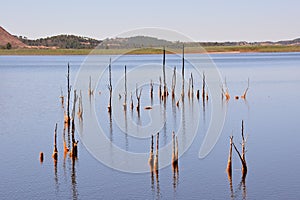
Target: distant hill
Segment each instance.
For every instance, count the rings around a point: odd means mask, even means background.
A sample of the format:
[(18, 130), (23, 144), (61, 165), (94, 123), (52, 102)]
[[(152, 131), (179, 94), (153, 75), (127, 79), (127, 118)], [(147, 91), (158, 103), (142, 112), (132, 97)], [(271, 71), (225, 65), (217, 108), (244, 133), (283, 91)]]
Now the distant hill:
[(59, 48), (66, 49), (91, 49), (96, 47), (101, 41), (94, 39), (86, 37), (77, 36), (73, 35), (57, 35), (59, 36), (55, 36), (33, 40), (27, 39), (26, 37), (20, 36), (18, 37), (21, 41), (29, 46), (34, 47), (46, 48), (49, 47)]
[(0, 48), (7, 48), (8, 42), (11, 46), (11, 48), (21, 48), (26, 47), (26, 44), (25, 44), (5, 30), (4, 28), (0, 26)]
[[(103, 40), (99, 40), (86, 37), (71, 35), (60, 35), (49, 37), (37, 39), (33, 40), (23, 36), (13, 36), (0, 26), (0, 48), (7, 48), (8, 42), (12, 48), (50, 48), (57, 49), (55, 48), (66, 49), (92, 49), (96, 47), (102, 49), (119, 49), (142, 48), (162, 47), (164, 46), (168, 48), (177, 48), (182, 46), (183, 42), (178, 41), (174, 42), (147, 36), (137, 36), (125, 38), (110, 38)], [(274, 42), (270, 41), (260, 42), (247, 42), (245, 41), (233, 42), (186, 42), (183, 44), (187, 47), (198, 47), (199, 45), (204, 47), (217, 46), (260, 46), (271, 46), (275, 45), (292, 46), (300, 46), (300, 38), (292, 40), (287, 40)]]
[(147, 36), (133, 36), (135, 37), (123, 38), (118, 38), (106, 39), (101, 42), (101, 44), (99, 44), (98, 48), (109, 49), (118, 49), (139, 48), (160, 47), (165, 46), (170, 47), (175, 45), (179, 43), (175, 42), (173, 42), (165, 40)]

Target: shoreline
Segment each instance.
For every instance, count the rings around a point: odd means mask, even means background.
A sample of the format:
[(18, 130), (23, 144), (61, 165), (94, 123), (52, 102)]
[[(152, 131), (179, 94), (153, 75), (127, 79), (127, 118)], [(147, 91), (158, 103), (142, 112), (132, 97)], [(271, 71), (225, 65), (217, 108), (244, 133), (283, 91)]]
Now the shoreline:
[[(159, 54), (163, 53), (161, 48), (154, 48), (132, 49), (49, 49), (23, 49), (12, 49), (8, 50), (4, 49), (0, 49), (0, 56), (19, 55), (24, 55), (22, 56), (31, 55), (91, 55), (121, 55), (125, 54), (130, 55), (136, 55)], [(251, 53), (273, 53), (296, 52), (300, 52), (300, 46), (209, 46), (205, 47), (185, 47), (185, 54), (228, 54)], [(181, 54), (183, 50), (179, 49), (167, 49), (166, 54)]]

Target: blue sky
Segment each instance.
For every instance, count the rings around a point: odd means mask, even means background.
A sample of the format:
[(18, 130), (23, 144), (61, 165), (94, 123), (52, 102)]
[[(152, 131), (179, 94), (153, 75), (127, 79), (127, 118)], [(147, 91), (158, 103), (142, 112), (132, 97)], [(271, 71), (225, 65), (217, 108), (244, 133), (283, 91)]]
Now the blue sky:
[(160, 0), (129, 0), (125, 1), (111, 0), (46, 0), (29, 0), (23, 1), (9, 0), (0, 0), (1, 5), (0, 18), (0, 25), (13, 34), (26, 36), (29, 38), (36, 38), (61, 34), (72, 34), (86, 36), (101, 39), (115, 36), (123, 32), (138, 28), (147, 27), (154, 27), (165, 28), (177, 31), (197, 41), (258, 41), (292, 39), (300, 37), (300, 0), (294, 0), (188, 0), (182, 1)]

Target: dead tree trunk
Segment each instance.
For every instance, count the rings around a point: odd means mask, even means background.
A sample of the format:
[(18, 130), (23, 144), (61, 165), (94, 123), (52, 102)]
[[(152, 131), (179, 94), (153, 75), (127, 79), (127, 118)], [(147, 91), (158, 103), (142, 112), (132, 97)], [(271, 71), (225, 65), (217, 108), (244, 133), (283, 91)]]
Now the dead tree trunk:
[(173, 167), (177, 166), (178, 164), (178, 142), (177, 135), (176, 137), (174, 132), (173, 130), (172, 137), (172, 163)]
[(166, 99), (168, 95), (166, 80), (165, 64), (165, 46), (163, 49), (163, 82), (164, 86), (163, 93), (163, 99)]
[(228, 159), (227, 168), (228, 177), (231, 178), (232, 172), (232, 150), (233, 140), (233, 136), (230, 136), (230, 146)]
[(54, 148), (52, 156), (55, 161), (57, 161), (58, 157), (57, 142), (57, 122), (55, 126), (54, 137)]
[(140, 113), (140, 102), (142, 90), (142, 88), (140, 89), (139, 90), (137, 84), (136, 87), (136, 93), (137, 103), (137, 107), (136, 108), (138, 113)]
[(241, 97), (242, 99), (246, 99), (246, 96), (249, 89), (249, 77), (248, 80), (248, 85), (246, 89)]
[(109, 97), (108, 112), (111, 113), (112, 109), (112, 103), (111, 105), (112, 101), (112, 88), (111, 73), (111, 60), (110, 58), (109, 71), (109, 83), (108, 88), (110, 96)]
[(77, 98), (76, 90), (74, 90), (74, 99), (73, 103), (72, 116), (72, 120), (71, 118), (72, 123), (72, 127), (71, 131), (72, 137), (72, 147), (71, 154), (70, 154), (72, 158), (77, 158), (77, 145), (78, 141), (75, 140), (75, 115), (76, 109), (75, 111)]
[(191, 82), (191, 86), (190, 97), (193, 98), (194, 94), (194, 87), (193, 76), (191, 72), (191, 79), (190, 77)]
[(176, 80), (176, 68), (175, 66), (173, 70), (172, 83), (172, 100), (175, 100), (175, 94)]
[(154, 85), (152, 79), (150, 82), (150, 98), (152, 101), (153, 97), (153, 87)]
[(93, 92), (91, 84), (91, 75), (89, 78), (89, 87), (88, 92), (89, 96), (93, 95)]
[(233, 145), (235, 149), (238, 154), (242, 164), (242, 179), (244, 179), (246, 177), (247, 173), (247, 165), (245, 157), (245, 148), (246, 140), (244, 136), (244, 124), (242, 119), (242, 134), (241, 132), (242, 136), (242, 154), (240, 154), (240, 153), (236, 147), (234, 143), (233, 144)]
[(203, 75), (202, 79), (203, 77), (202, 88), (202, 98), (204, 102), (205, 96), (205, 88), (206, 82), (205, 78), (205, 74), (203, 71)]
[(70, 67), (68, 62), (67, 73), (67, 107), (66, 105), (67, 113), (66, 113), (64, 118), (65, 126), (66, 124), (69, 128), (70, 122), (70, 107), (69, 109), (70, 101), (70, 94), (71, 90), (70, 85), (70, 73), (69, 71)]
[(80, 90), (80, 93), (78, 105), (78, 110), (77, 114), (79, 119), (82, 120), (83, 109), (82, 98), (82, 94)]
[(245, 160), (244, 161), (240, 153), (234, 143), (233, 144), (233, 145), (235, 149), (238, 154), (242, 164), (242, 177), (246, 177), (247, 171), (247, 166)]
[[(246, 141), (244, 135), (244, 122), (242, 119), (242, 133), (241, 131), (242, 137), (242, 159), (244, 160), (245, 166), (246, 164), (245, 153), (245, 149)], [(245, 170), (247, 174), (247, 166), (246, 169), (242, 170), (244, 171)]]
[(125, 82), (125, 86), (124, 99), (124, 103), (123, 104), (124, 110), (126, 110), (127, 104), (127, 71), (126, 64), (124, 68)]
[(224, 94), (227, 101), (231, 98), (230, 97), (229, 91), (227, 86), (226, 77), (225, 80), (225, 86), (226, 90), (225, 94)]
[(183, 44), (182, 51), (182, 94), (181, 92), (182, 101), (184, 101), (184, 66), (185, 62), (184, 57), (184, 46)]

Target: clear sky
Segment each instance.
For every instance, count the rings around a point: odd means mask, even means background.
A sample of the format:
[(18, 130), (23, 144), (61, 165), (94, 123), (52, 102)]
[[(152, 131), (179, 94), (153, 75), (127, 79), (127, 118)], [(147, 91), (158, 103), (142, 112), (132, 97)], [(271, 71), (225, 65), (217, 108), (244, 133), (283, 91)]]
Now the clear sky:
[(0, 25), (14, 35), (19, 35), (26, 36), (33, 39), (60, 34), (72, 34), (91, 37), (101, 39), (114, 36), (125, 31), (143, 27), (156, 27), (165, 28), (177, 31), (192, 38), (197, 41), (256, 41), (292, 39), (300, 37), (300, 0), (183, 0), (179, 1), (171, 0), (102, 0), (22, 0), (0, 0), (1, 9), (0, 14)]

